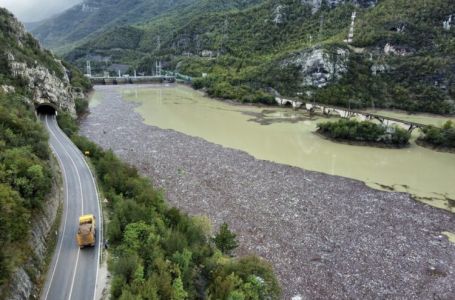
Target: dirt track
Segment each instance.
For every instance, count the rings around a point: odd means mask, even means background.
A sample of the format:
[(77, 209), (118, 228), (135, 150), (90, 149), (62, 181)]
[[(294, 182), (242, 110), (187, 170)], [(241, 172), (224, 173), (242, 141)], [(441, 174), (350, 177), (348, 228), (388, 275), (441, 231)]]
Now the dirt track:
[(81, 132), (105, 148), (111, 148), (123, 159), (134, 165), (157, 185), (164, 188), (170, 203), (194, 215), (208, 215), (216, 226), (226, 221), (238, 235), (240, 245), (238, 254), (253, 253), (262, 256), (272, 263), (282, 284), (285, 300), (297, 295), (305, 299), (455, 299), (455, 247), (440, 232), (445, 231), (455, 232), (455, 215), (414, 201), (406, 194), (382, 192), (368, 188), (361, 182), (256, 159), (244, 152), (226, 148), (180, 133), (143, 124), (141, 116), (133, 111), (134, 104), (123, 101), (113, 86), (96, 87), (105, 91), (107, 99), (94, 108), (82, 123)]

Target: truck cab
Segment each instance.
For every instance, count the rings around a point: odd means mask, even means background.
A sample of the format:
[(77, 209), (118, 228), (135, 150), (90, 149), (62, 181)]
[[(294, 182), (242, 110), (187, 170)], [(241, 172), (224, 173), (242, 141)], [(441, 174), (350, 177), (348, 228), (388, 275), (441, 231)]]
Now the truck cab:
[(95, 246), (96, 242), (96, 220), (93, 214), (88, 214), (86, 215), (82, 215), (79, 219), (79, 226), (76, 238), (78, 244), (80, 248), (82, 248), (86, 246)]

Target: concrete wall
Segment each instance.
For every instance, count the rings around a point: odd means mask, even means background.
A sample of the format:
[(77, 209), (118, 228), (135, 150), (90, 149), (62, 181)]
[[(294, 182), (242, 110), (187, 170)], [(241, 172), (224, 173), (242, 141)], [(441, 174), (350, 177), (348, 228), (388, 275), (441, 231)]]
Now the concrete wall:
[(127, 77), (109, 78), (94, 77), (90, 78), (90, 79), (93, 85), (105, 85), (128, 84), (143, 84), (156, 83), (171, 82), (175, 82), (175, 78), (173, 77)]

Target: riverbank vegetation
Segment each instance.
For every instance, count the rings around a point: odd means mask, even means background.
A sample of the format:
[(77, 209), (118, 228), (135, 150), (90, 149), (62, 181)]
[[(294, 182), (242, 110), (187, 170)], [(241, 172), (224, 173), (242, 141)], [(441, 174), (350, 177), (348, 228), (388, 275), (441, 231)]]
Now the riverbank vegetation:
[(446, 150), (451, 152), (455, 152), (455, 123), (451, 121), (447, 121), (442, 128), (440, 128), (433, 126), (428, 126), (422, 129), (423, 135), (418, 139), (418, 143), (425, 146), (429, 146), (436, 149)]
[(26, 104), (22, 95), (18, 94), (3, 94), (0, 90), (0, 243), (2, 247), (0, 251), (0, 298), (5, 297), (7, 292), (6, 286), (15, 268), (23, 264), (31, 254), (31, 250), (27, 244), (31, 224), (30, 219), (32, 215), (37, 214), (51, 189), (52, 178), (49, 160), (48, 136), (44, 128), (36, 119), (33, 108)]
[(403, 147), (409, 144), (410, 134), (409, 132), (397, 126), (389, 127), (367, 121), (359, 121), (352, 119), (341, 119), (334, 122), (329, 122), (319, 123), (317, 132), (324, 136), (337, 141), (346, 141), (369, 145), (399, 147)]
[(111, 151), (105, 151), (92, 142), (72, 131), (76, 124), (70, 125), (70, 119), (60, 119), (60, 126), (70, 133), (73, 141), (81, 150), (90, 152), (90, 156), (105, 196), (108, 200), (107, 208), (110, 221), (107, 226), (107, 236), (112, 253), (109, 265), (113, 275), (111, 289), (112, 299), (194, 299), (207, 297), (211, 299), (280, 299), (280, 289), (271, 267), (268, 263), (256, 257), (230, 258), (231, 251), (237, 246), (234, 234), (230, 231), (227, 225), (223, 225), (219, 233), (212, 239), (210, 220), (203, 217), (191, 217), (175, 208), (168, 207), (163, 192), (153, 187), (149, 180), (139, 175), (137, 170), (118, 159)]

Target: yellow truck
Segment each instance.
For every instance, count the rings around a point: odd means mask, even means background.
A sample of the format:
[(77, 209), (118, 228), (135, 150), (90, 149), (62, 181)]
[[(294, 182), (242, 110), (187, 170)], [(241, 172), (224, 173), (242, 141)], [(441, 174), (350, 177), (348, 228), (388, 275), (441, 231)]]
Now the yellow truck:
[(82, 248), (86, 246), (95, 246), (96, 240), (96, 220), (93, 214), (88, 214), (86, 215), (82, 215), (79, 219), (79, 226), (76, 238), (78, 244), (80, 248)]

